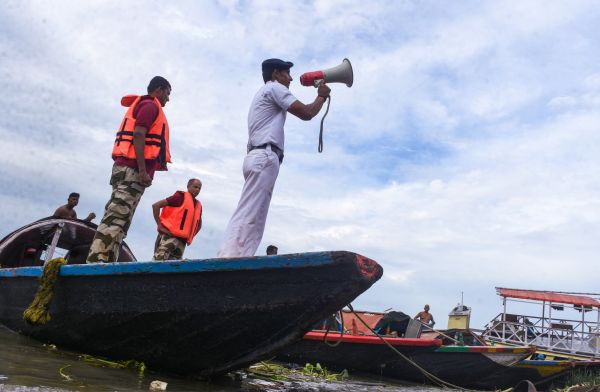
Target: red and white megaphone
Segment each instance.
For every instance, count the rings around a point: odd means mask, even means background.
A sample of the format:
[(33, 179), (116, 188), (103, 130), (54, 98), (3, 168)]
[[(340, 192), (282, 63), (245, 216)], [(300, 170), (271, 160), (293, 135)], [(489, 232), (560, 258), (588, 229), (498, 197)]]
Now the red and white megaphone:
[(328, 83), (345, 83), (347, 87), (351, 87), (353, 83), (353, 72), (351, 64), (349, 60), (345, 58), (341, 64), (335, 67), (324, 70), (314, 71), (305, 73), (300, 76), (300, 81), (303, 86), (314, 86), (316, 87), (323, 82)]

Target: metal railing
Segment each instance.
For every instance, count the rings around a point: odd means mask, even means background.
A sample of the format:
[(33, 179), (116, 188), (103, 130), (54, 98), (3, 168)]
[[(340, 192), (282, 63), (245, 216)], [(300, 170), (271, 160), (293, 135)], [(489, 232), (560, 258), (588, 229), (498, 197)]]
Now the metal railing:
[(535, 316), (507, 314), (501, 313), (485, 326), (482, 336), (486, 341), (515, 345), (534, 345), (541, 349), (552, 352), (576, 355), (593, 358), (600, 358), (600, 326), (597, 322), (551, 318), (552, 319)]

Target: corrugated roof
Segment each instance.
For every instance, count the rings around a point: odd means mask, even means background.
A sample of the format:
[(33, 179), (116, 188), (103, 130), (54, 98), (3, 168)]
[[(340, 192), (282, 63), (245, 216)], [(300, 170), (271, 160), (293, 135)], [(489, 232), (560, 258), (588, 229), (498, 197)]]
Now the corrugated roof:
[(585, 296), (550, 292), (546, 291), (527, 290), (503, 288), (496, 288), (498, 295), (508, 298), (516, 298), (543, 301), (562, 304), (568, 304), (584, 306), (600, 307), (600, 301), (594, 298)]

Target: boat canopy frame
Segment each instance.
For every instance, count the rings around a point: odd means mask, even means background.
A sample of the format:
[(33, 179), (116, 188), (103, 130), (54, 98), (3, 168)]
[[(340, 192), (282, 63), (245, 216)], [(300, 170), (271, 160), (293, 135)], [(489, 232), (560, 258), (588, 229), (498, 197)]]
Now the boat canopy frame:
[[(482, 336), (488, 342), (512, 345), (535, 345), (539, 350), (581, 359), (600, 358), (600, 301), (588, 294), (514, 289), (496, 287), (497, 293), (503, 300), (503, 312), (494, 317), (485, 327)], [(507, 313), (507, 302), (524, 302), (541, 306), (541, 316)], [(552, 315), (552, 310), (562, 310), (566, 308), (571, 308), (581, 313), (581, 319), (577, 320), (557, 317)], [(586, 318), (586, 312), (595, 312), (595, 321)]]
[[(44, 265), (50, 259), (59, 255), (58, 249), (65, 253), (64, 257), (69, 264), (81, 264), (85, 263), (97, 226), (92, 223), (76, 219), (68, 219), (53, 217), (48, 217), (33, 222), (10, 233), (0, 240), (0, 268), (12, 268), (38, 266)], [(123, 240), (117, 258), (118, 262), (127, 262), (136, 261), (135, 255)]]

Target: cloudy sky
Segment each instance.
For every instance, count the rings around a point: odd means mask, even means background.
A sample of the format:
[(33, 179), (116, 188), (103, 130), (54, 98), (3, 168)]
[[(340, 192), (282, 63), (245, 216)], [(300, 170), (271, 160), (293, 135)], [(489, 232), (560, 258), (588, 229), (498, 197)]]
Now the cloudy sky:
[(386, 269), (383, 279), (353, 303), (356, 308), (379, 310), (393, 308), (413, 315), (429, 302), (440, 328), (446, 325), (447, 314), (464, 293), (465, 304), (473, 307), (472, 325), (481, 326), (501, 310), (494, 286), (597, 293), (600, 240), (600, 12), (596, 2), (576, 1), (323, 1), (100, 1), (5, 1), (0, 9), (0, 134), (3, 152), (0, 156), (0, 237), (35, 219), (49, 215), (74, 191), (81, 192), (80, 217), (93, 210), (100, 217), (109, 195), (112, 140), (125, 111), (119, 104), (122, 94), (143, 93), (151, 76), (164, 75), (173, 85), (171, 101), (165, 108), (171, 126), (173, 163), (169, 171), (158, 173), (143, 198), (127, 240), (139, 259), (150, 259), (156, 231), (150, 204), (184, 187), (188, 177), (199, 177), (203, 180), (204, 229), (185, 255), (190, 258), (213, 258), (227, 222), (237, 203), (243, 183), (241, 168), (247, 137), (248, 104), (261, 84), (260, 64), (264, 58), (277, 57), (293, 61), (291, 90), (302, 102), (311, 102), (316, 92), (297, 83), (301, 72), (331, 67), (349, 57), (355, 72), (354, 87), (332, 83), (332, 106), (325, 123), (325, 152), (317, 153), (319, 117), (307, 123), (288, 115), (286, 127), (286, 158), (278, 177), (261, 251), (270, 243), (278, 245), (281, 253), (348, 249), (376, 259)]

